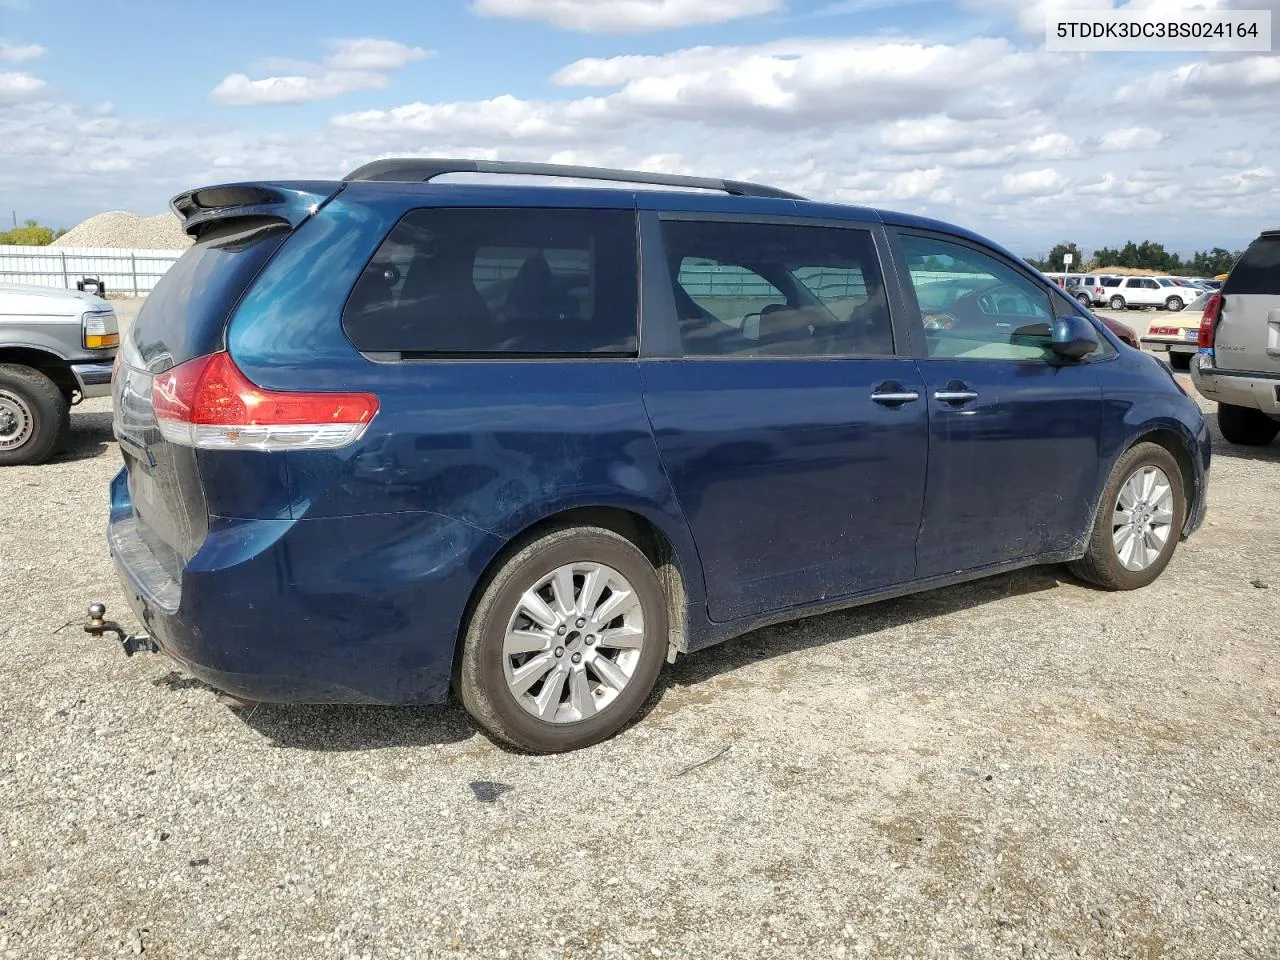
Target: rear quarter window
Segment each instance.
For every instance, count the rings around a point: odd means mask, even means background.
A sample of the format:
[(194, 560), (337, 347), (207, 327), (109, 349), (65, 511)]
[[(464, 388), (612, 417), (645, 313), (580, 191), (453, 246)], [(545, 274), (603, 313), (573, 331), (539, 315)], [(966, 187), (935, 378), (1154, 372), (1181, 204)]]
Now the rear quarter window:
[(1231, 270), (1221, 290), (1224, 296), (1234, 294), (1240, 295), (1255, 294), (1280, 295), (1280, 236), (1263, 236), (1254, 241)]
[(410, 211), (397, 223), (357, 281), (343, 313), (343, 327), (360, 351), (426, 355), (530, 355), (583, 354), (634, 355), (638, 349), (636, 232), (633, 212), (620, 210), (436, 208)]

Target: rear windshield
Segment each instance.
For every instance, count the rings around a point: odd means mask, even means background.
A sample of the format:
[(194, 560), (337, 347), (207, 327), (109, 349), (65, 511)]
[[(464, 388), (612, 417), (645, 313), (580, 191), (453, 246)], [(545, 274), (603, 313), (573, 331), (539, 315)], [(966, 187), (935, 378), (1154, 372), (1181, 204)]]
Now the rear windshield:
[(1222, 289), (1223, 295), (1263, 294), (1280, 295), (1280, 236), (1263, 236), (1253, 242), (1232, 269)]
[(242, 221), (210, 229), (165, 273), (147, 299), (129, 335), (147, 368), (154, 374), (186, 360), (218, 350), (229, 315), (245, 290), (290, 232), (287, 226), (277, 221)]
[(348, 336), (360, 351), (411, 354), (596, 354), (635, 355), (637, 348), (637, 255), (633, 211), (577, 209), (481, 209), (439, 208), (410, 211), (394, 227), (356, 284), (344, 311), (343, 324)]

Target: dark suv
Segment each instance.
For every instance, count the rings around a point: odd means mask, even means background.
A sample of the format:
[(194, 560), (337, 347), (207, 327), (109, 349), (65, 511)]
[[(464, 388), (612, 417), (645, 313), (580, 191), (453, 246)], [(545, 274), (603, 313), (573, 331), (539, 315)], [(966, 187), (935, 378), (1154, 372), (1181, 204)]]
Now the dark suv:
[[(173, 202), (197, 242), (160, 283), (126, 338), (115, 383), (116, 429), (126, 466), (113, 483), (109, 541), (128, 598), (158, 647), (211, 684), (248, 701), (436, 703), (453, 687), (475, 719), (499, 738), (530, 750), (563, 750), (596, 742), (616, 732), (646, 702), (664, 661), (773, 622), (1041, 563), (1070, 562), (1080, 576), (1112, 590), (1151, 583), (1203, 518), (1210, 440), (1201, 414), (1158, 360), (1126, 349), (1078, 304), (1012, 255), (966, 230), (918, 217), (808, 201), (768, 187), (729, 181), (526, 164), (410, 160), (374, 162), (339, 182), (251, 183), (196, 189)], [(548, 186), (528, 175), (598, 180), (600, 186)], [(489, 175), (489, 183), (431, 182), (459, 171)]]

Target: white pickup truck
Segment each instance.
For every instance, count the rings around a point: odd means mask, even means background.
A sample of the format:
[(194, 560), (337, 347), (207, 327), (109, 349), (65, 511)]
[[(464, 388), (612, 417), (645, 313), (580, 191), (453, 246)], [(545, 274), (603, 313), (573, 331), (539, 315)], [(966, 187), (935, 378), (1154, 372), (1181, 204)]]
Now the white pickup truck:
[(47, 460), (60, 448), (69, 431), (69, 408), (84, 398), (110, 395), (112, 369), (119, 338), (118, 322), (112, 304), (92, 294), (30, 285), (0, 284), (0, 466), (37, 464)]
[(1197, 298), (1201, 291), (1182, 285), (1177, 279), (1170, 277), (1124, 277), (1118, 285), (1106, 287), (1107, 305), (1114, 310), (1141, 307), (1155, 307), (1180, 312), (1188, 303)]

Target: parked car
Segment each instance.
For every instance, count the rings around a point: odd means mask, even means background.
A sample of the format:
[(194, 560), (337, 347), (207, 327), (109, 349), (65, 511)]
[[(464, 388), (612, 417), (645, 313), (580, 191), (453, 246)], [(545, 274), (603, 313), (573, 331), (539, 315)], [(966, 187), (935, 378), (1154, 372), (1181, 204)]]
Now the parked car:
[(1091, 307), (1104, 304), (1106, 300), (1106, 292), (1101, 283), (1101, 277), (1093, 274), (1088, 274), (1067, 278), (1066, 289), (1076, 299), (1086, 307)]
[(62, 446), (70, 429), (69, 408), (85, 398), (108, 395), (118, 336), (117, 318), (110, 303), (91, 294), (30, 285), (0, 284), (0, 466), (39, 464), (47, 460)]
[[(769, 186), (612, 170), (484, 161), (381, 160), (338, 182), (251, 183), (193, 190), (173, 202), (195, 244), (159, 283), (125, 338), (114, 388), (123, 469), (112, 483), (108, 544), (132, 607), (156, 646), (208, 683), (246, 701), (436, 703), (453, 687), (472, 716), (497, 738), (532, 752), (580, 748), (616, 733), (646, 702), (664, 661), (776, 622), (1042, 563), (1068, 562), (1078, 576), (1109, 590), (1149, 585), (1203, 518), (1211, 443), (1201, 412), (1155, 358), (1126, 348), (1085, 310), (1005, 249), (959, 227), (911, 215), (811, 202)], [(614, 189), (514, 185), (507, 175), (595, 179)], [(431, 182), (457, 172), (488, 174), (493, 183)]]
[(1174, 312), (1181, 311), (1194, 296), (1186, 288), (1176, 285), (1171, 278), (1139, 277), (1123, 277), (1121, 282), (1107, 288), (1107, 305), (1114, 310), (1120, 310), (1142, 307), (1153, 307), (1166, 309)]
[(1133, 329), (1122, 322), (1109, 317), (1097, 316), (1099, 320), (1119, 339), (1125, 344), (1135, 349), (1141, 349), (1138, 337)]
[(1166, 352), (1170, 366), (1177, 370), (1188, 370), (1192, 360), (1197, 353), (1201, 313), (1212, 294), (1202, 291), (1183, 311), (1175, 315), (1158, 317), (1150, 322), (1146, 333), (1141, 340), (1142, 346), (1154, 352)]
[(1248, 248), (1232, 270), (1220, 291), (1211, 296), (1204, 310), (1199, 333), (1199, 352), (1191, 368), (1193, 382), (1204, 396), (1218, 402), (1218, 422), (1225, 439), (1234, 444), (1258, 446), (1269, 444), (1280, 432), (1280, 230), (1263, 232)]

